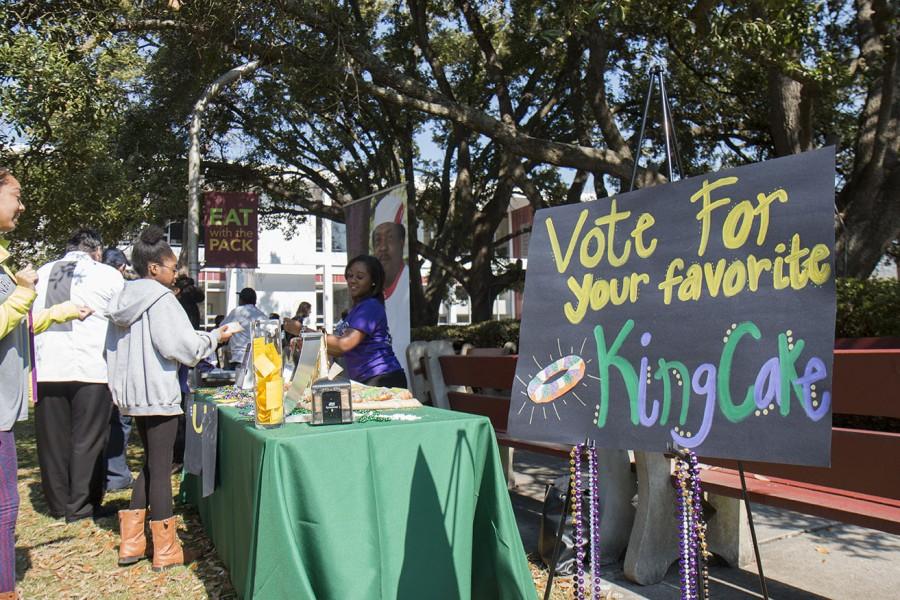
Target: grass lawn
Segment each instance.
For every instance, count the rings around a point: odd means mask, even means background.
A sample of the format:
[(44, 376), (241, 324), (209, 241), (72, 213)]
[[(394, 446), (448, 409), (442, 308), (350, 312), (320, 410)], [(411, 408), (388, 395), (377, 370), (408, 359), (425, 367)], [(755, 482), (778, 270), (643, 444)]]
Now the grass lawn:
[[(32, 415), (29, 421), (18, 423), (15, 428), (19, 467), (18, 489), (20, 496), (20, 507), (16, 531), (16, 571), (18, 588), (26, 599), (143, 599), (147, 598), (220, 599), (238, 598), (229, 581), (228, 573), (205, 534), (197, 513), (191, 507), (175, 504), (175, 513), (180, 522), (179, 534), (183, 544), (202, 553), (202, 557), (188, 567), (177, 567), (161, 573), (153, 573), (147, 560), (127, 568), (117, 567), (118, 527), (117, 517), (113, 516), (95, 522), (89, 519), (72, 524), (50, 516), (41, 490)], [(128, 448), (130, 468), (135, 473), (142, 465), (143, 450), (135, 433)], [(119, 509), (127, 508), (131, 490), (107, 493), (105, 503)], [(532, 560), (529, 566), (542, 599), (547, 572)], [(556, 600), (573, 597), (571, 583), (564, 580), (554, 590), (552, 598)], [(173, 476), (173, 490), (177, 498), (179, 478)]]

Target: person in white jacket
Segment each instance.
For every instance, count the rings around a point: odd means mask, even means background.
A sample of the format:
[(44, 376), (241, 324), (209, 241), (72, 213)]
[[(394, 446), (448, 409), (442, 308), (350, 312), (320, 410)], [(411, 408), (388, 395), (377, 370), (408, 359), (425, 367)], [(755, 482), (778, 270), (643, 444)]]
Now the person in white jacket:
[(93, 308), (95, 312), (85, 320), (53, 325), (43, 334), (35, 339), (38, 391), (38, 401), (35, 407), (35, 428), (42, 489), (51, 515), (72, 522), (86, 518), (113, 515), (114, 511), (101, 507), (105, 486), (105, 462), (103, 452), (109, 432), (108, 425), (112, 409), (104, 353), (108, 322), (104, 311), (111, 298), (121, 291), (124, 280), (117, 270), (101, 262), (102, 242), (97, 231), (82, 228), (73, 232), (68, 240), (65, 257), (42, 266), (38, 271), (36, 308), (44, 308), (67, 301)]
[(109, 382), (114, 402), (122, 414), (133, 417), (145, 449), (145, 463), (133, 486), (129, 509), (119, 511), (120, 541), (118, 562), (120, 566), (131, 565), (147, 557), (144, 518), (149, 510), (153, 550), (152, 568), (156, 571), (186, 563), (185, 557), (176, 533), (170, 474), (181, 406), (181, 391), (177, 375), (178, 364), (193, 366), (231, 336), (232, 331), (227, 325), (208, 333), (194, 331), (186, 314), (171, 290), (176, 275), (177, 261), (160, 228), (151, 226), (142, 231), (132, 250), (132, 266), (141, 279), (125, 283), (123, 291), (110, 302), (108, 309), (110, 323), (106, 345)]

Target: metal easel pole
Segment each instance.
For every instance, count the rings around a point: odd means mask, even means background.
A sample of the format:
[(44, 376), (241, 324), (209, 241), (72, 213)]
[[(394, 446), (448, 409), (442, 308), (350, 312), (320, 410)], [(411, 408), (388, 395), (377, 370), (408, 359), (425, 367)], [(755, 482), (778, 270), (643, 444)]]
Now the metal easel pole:
[(562, 515), (557, 529), (556, 540), (554, 547), (553, 555), (550, 567), (544, 596), (544, 600), (549, 600), (551, 593), (556, 570), (558, 563), (562, 537), (566, 522), (568, 519), (570, 503), (571, 503), (571, 485), (567, 485)]
[(666, 150), (669, 182), (674, 181), (674, 169), (677, 168), (680, 177), (684, 176), (682, 165), (680, 159), (680, 153), (675, 134), (673, 117), (664, 78), (661, 72), (657, 72), (658, 81), (659, 81), (663, 118), (664, 132), (666, 144)]
[(652, 95), (655, 80), (659, 71), (659, 66), (653, 66), (650, 70), (650, 80), (648, 86), (640, 129), (636, 150), (634, 157), (634, 164), (629, 187), (629, 191), (634, 190), (635, 183), (640, 159), (640, 155), (646, 127)]
[(658, 83), (660, 90), (660, 97), (668, 179), (671, 182), (675, 180), (675, 171), (677, 167), (679, 177), (683, 177), (683, 171), (680, 157), (680, 153), (674, 128), (674, 121), (663, 74), (661, 69), (657, 64), (649, 69), (649, 81), (634, 159), (634, 163), (628, 192), (634, 190), (638, 171), (642, 147), (644, 139), (654, 87)]
[(747, 514), (758, 572), (761, 590), (764, 600), (769, 599), (758, 542), (755, 529), (749, 498), (745, 481), (745, 475), (743, 465), (741, 461), (737, 461), (741, 485), (741, 493)]

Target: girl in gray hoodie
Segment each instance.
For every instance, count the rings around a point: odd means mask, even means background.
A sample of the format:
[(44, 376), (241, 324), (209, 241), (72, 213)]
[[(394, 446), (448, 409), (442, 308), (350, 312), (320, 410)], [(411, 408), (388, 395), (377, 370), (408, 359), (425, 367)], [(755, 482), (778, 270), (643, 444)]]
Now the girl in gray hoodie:
[(121, 414), (134, 417), (145, 451), (144, 465), (133, 487), (129, 510), (119, 511), (120, 537), (119, 566), (131, 565), (146, 557), (144, 522), (149, 506), (153, 551), (152, 569), (156, 571), (185, 563), (184, 554), (177, 536), (170, 477), (179, 416), (183, 412), (180, 405), (181, 395), (177, 374), (179, 364), (193, 366), (227, 340), (232, 332), (225, 326), (208, 333), (195, 331), (171, 289), (175, 279), (177, 260), (159, 227), (151, 226), (142, 231), (133, 248), (131, 262), (140, 279), (126, 283), (122, 292), (111, 300), (107, 311), (110, 322), (106, 347), (109, 381), (113, 399)]

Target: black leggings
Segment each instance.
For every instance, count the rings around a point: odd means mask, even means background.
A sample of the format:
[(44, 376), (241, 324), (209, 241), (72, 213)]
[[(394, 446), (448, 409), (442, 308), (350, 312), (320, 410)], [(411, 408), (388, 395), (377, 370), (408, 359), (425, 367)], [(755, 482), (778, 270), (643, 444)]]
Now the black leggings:
[(171, 476), (174, 446), (178, 430), (179, 415), (169, 416), (138, 416), (134, 418), (145, 452), (143, 468), (134, 484), (129, 509), (146, 509), (149, 503), (151, 520), (164, 520), (173, 516), (173, 502)]
[(363, 382), (366, 385), (376, 387), (408, 388), (408, 385), (405, 373), (402, 369), (400, 370), (391, 372), (375, 376)]

